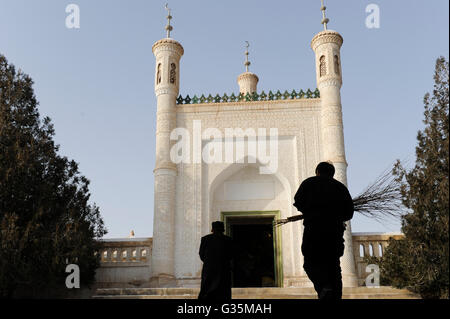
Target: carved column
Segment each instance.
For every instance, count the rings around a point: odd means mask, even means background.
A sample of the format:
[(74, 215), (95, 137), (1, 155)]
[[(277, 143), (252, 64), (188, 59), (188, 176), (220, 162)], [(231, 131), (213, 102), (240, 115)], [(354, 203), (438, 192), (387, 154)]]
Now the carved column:
[[(347, 186), (347, 178), (346, 174), (347, 166), (345, 152), (342, 113), (340, 90), (342, 83), (342, 72), (340, 62), (340, 48), (343, 42), (343, 38), (338, 32), (330, 30), (325, 30), (317, 34), (311, 42), (311, 46), (315, 53), (316, 57), (316, 77), (321, 99), (321, 122), (323, 161), (331, 161), (336, 168), (335, 178)], [(353, 253), (353, 247), (350, 220), (344, 233), (345, 245), (345, 250), (341, 262), (343, 285), (349, 287), (358, 286), (355, 264)]]
[(177, 170), (176, 164), (171, 161), (170, 154), (170, 149), (173, 144), (170, 140), (170, 134), (176, 126), (176, 101), (179, 91), (179, 61), (185, 50), (176, 40), (165, 38), (155, 43), (152, 48), (156, 58), (155, 83), (155, 93), (157, 97), (156, 150), (156, 162), (154, 172), (154, 213), (153, 236), (153, 245), (151, 259), (151, 285), (158, 287), (172, 287), (176, 285), (174, 266), (175, 226), (175, 194)]

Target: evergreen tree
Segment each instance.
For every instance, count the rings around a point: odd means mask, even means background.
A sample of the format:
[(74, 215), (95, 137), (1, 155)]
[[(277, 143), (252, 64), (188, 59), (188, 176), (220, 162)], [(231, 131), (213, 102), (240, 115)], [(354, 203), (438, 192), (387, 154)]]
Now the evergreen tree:
[(441, 56), (437, 59), (434, 79), (435, 83), (432, 95), (428, 93), (424, 96), (425, 116), (424, 122), (425, 128), (417, 135), (418, 145), (416, 149), (416, 164), (411, 170), (406, 170), (398, 160), (395, 166), (393, 172), (397, 179), (401, 184), (403, 203), (411, 212), (402, 218), (402, 228), (405, 238), (399, 241), (391, 241), (382, 259), (381, 268), (381, 273), (393, 286), (401, 288), (406, 287), (419, 294), (424, 298), (449, 298), (449, 292), (449, 63)]
[(0, 54), (0, 297), (13, 297), (18, 291), (27, 291), (31, 294), (38, 291), (51, 291), (55, 288), (65, 288), (66, 268), (67, 263), (76, 263), (80, 268), (82, 286), (91, 283), (95, 275), (95, 269), (99, 266), (98, 241), (106, 232), (97, 206), (89, 204), (89, 181), (79, 173), (77, 163), (58, 154), (58, 146), (53, 142), (54, 129), (48, 117), (41, 119), (38, 110), (38, 103), (34, 94), (32, 79), (21, 71), (17, 71), (13, 65), (9, 64), (4, 56)]

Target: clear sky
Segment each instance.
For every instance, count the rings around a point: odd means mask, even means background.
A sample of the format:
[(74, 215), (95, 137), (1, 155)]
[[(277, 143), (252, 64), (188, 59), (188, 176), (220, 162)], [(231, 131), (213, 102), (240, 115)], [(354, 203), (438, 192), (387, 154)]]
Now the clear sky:
[[(8, 60), (33, 78), (41, 115), (51, 117), (56, 129), (55, 141), (61, 145), (60, 153), (80, 163), (80, 172), (91, 180), (91, 200), (99, 205), (109, 233), (106, 237), (126, 237), (133, 228), (137, 237), (151, 236), (153, 231), (153, 174), (155, 155), (155, 123), (156, 101), (153, 84), (155, 63), (151, 48), (153, 43), (165, 36), (165, 1), (131, 0), (127, 1), (111, 0), (0, 0), (0, 51)], [(448, 59), (449, 5), (448, 0), (385, 0), (381, 1), (351, 0), (342, 1), (328, 0), (326, 4), (329, 28), (337, 31), (345, 38), (341, 53), (343, 75), (342, 100), (349, 189), (354, 197), (398, 158), (414, 162), (417, 131), (423, 127), (423, 95), (432, 90), (435, 59), (442, 54)], [(259, 76), (258, 90), (316, 89), (314, 55), (310, 47), (311, 38), (322, 29), (320, 1), (262, 1), (258, 0), (196, 1), (171, 0), (173, 32), (171, 36), (183, 45), (185, 53), (181, 61), (180, 91), (182, 95), (227, 93), (238, 92), (236, 77), (244, 71), (244, 42), (250, 41), (250, 70)], [(357, 215), (352, 220), (352, 231), (400, 231), (400, 223), (382, 225)], [(80, 9), (80, 29), (66, 28), (66, 5), (76, 3)], [(366, 28), (366, 7), (370, 4), (378, 5), (380, 12), (380, 28)]]

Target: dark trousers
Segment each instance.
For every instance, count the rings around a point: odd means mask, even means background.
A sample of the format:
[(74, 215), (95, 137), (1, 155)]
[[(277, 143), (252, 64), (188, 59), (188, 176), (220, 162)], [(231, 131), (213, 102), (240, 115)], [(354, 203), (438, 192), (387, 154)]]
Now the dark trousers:
[(335, 300), (342, 299), (342, 277), (339, 257), (324, 258), (323, 256), (304, 256), (304, 269), (309, 278), (312, 282), (320, 300)]

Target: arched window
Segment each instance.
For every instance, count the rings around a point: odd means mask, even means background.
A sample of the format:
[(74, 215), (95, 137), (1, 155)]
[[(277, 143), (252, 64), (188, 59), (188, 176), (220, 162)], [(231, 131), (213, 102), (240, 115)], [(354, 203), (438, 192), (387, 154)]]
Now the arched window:
[(359, 247), (359, 253), (360, 257), (364, 257), (365, 255), (364, 245), (362, 244), (360, 244)]
[(379, 244), (378, 245), (379, 253), (379, 257), (382, 257), (383, 255), (383, 248), (381, 243)]
[(338, 76), (340, 73), (339, 57), (336, 55), (334, 55), (334, 66), (335, 72)]
[(170, 70), (170, 82), (171, 84), (175, 84), (176, 82), (176, 65), (175, 63), (171, 63)]
[(327, 72), (326, 67), (325, 56), (321, 56), (319, 60), (320, 66), (319, 64), (320, 70), (320, 77), (325, 76)]
[(369, 245), (369, 255), (372, 256), (373, 256), (373, 246), (371, 242)]
[(161, 63), (159, 63), (157, 69), (157, 84), (161, 83)]

